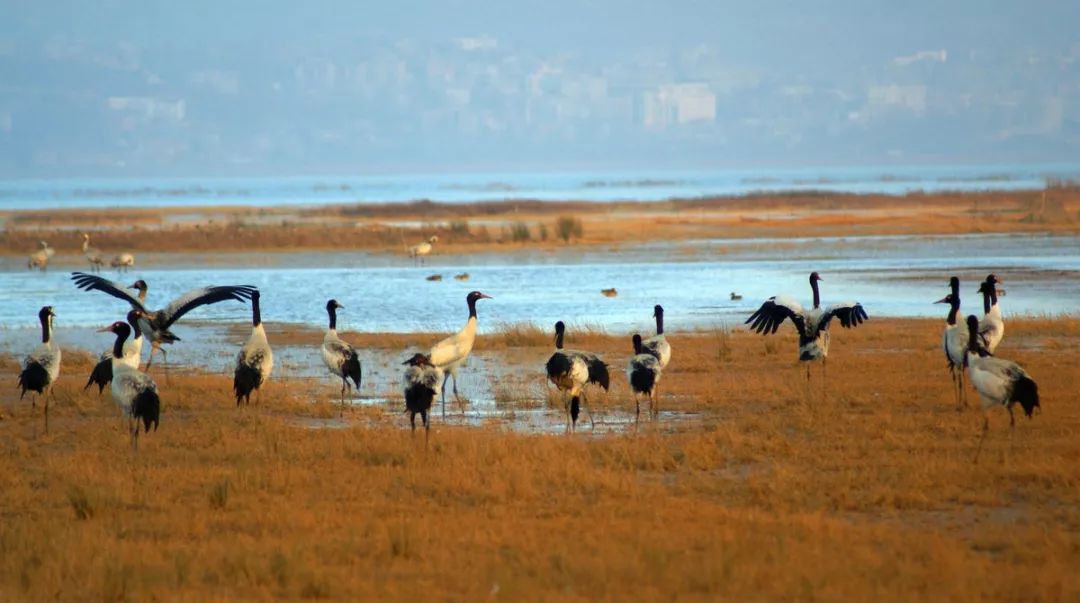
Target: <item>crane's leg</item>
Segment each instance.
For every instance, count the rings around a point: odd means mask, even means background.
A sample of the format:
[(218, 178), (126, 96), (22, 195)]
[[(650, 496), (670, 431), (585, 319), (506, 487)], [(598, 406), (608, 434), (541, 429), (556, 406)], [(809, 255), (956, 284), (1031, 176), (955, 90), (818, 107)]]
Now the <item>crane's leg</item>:
[(49, 429), (49, 397), (51, 393), (51, 387), (49, 387), (46, 392), (44, 396), (44, 410), (45, 428), (45, 432), (48, 433)]
[(650, 395), (650, 406), (654, 420), (658, 418), (659, 409), (658, 408), (658, 387), (654, 386), (654, 387)]
[(410, 418), (411, 432), (414, 436), (415, 434), (415, 417), (416, 413), (412, 411), (410, 411)]
[(444, 374), (444, 380), (442, 385), (441, 404), (441, 413), (443, 418), (445, 419), (446, 415), (445, 409), (446, 385), (450, 377), (450, 372), (448, 369)]
[(595, 431), (595, 427), (593, 417), (591, 410), (591, 406), (588, 404), (584, 389), (583, 388), (581, 395), (581, 403), (582, 407), (588, 415), (590, 423), (590, 429)]
[(984, 419), (982, 431), (978, 444), (976, 454), (974, 459), (974, 463), (978, 464), (977, 463), (981, 449), (989, 428), (989, 419), (988, 414), (984, 413)]
[(428, 445), (430, 430), (430, 425), (428, 415), (428, 410), (421, 410), (421, 416), (425, 431), (425, 450), (427, 449)]
[(343, 376), (343, 382), (341, 390), (341, 397), (340, 401), (341, 405), (339, 414), (339, 418), (343, 416), (345, 405), (345, 398), (346, 390), (349, 386), (347, 381)]
[(640, 417), (640, 397), (637, 392), (634, 392), (635, 408), (636, 406), (635, 413), (635, 427), (639, 423)]

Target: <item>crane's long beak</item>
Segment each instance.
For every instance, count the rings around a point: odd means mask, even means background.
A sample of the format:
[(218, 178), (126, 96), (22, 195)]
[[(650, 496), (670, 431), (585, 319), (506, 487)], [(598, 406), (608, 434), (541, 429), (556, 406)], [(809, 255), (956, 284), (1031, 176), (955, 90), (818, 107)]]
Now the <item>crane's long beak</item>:
[(494, 299), (491, 296), (481, 293), (479, 297), (481, 299)]
[(104, 332), (111, 332), (112, 328), (111, 324), (110, 326), (104, 327), (100, 329), (99, 329), (95, 331), (99, 333)]
[(936, 304), (945, 303), (949, 303), (949, 301), (948, 297), (945, 297), (932, 303)]

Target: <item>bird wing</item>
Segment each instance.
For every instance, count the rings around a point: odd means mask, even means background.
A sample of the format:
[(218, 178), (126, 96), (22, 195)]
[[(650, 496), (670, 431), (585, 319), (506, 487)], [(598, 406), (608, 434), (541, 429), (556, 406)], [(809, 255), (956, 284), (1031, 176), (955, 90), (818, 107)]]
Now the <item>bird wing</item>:
[(79, 289), (86, 291), (97, 290), (127, 302), (134, 308), (147, 313), (147, 309), (136, 297), (129, 293), (123, 285), (103, 278), (98, 276), (79, 272), (73, 272), (71, 278)]
[(765, 301), (758, 310), (753, 313), (743, 324), (751, 324), (751, 329), (760, 334), (774, 334), (784, 320), (790, 319), (802, 336), (805, 332), (805, 322), (803, 316), (803, 309), (797, 301), (787, 296), (774, 296)]
[(819, 320), (819, 329), (824, 329), (834, 317), (839, 319), (843, 328), (851, 328), (856, 327), (869, 318), (864, 308), (857, 302), (843, 302), (828, 307), (822, 314)]
[(588, 367), (588, 381), (599, 385), (605, 390), (609, 390), (610, 378), (607, 365), (598, 357), (592, 354), (582, 354)]
[(246, 285), (242, 286), (217, 286), (194, 289), (187, 292), (173, 301), (165, 308), (158, 313), (159, 317), (155, 326), (161, 329), (166, 329), (188, 312), (198, 307), (229, 300), (244, 301), (250, 299), (256, 288), (252, 286)]

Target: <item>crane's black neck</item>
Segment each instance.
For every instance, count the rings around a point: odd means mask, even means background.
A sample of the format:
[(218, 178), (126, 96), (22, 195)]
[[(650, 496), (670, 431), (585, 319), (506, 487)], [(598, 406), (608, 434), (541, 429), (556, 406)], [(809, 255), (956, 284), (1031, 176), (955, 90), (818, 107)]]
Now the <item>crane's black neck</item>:
[(333, 306), (329, 306), (327, 309), (329, 317), (329, 330), (336, 330), (336, 310)]
[(951, 325), (955, 325), (959, 310), (960, 305), (957, 299), (953, 298), (950, 302), (950, 310), (947, 319), (947, 324)]
[(813, 294), (813, 308), (818, 309), (820, 306), (820, 297), (817, 279), (811, 279), (810, 282)]
[(252, 296), (252, 304), (253, 316), (252, 321), (253, 327), (258, 327), (261, 323), (260, 298), (258, 295)]
[(134, 316), (129, 315), (128, 319), (128, 323), (132, 329), (132, 333), (133, 339), (137, 339), (142, 336), (141, 327), (140, 329), (138, 318)]
[(40, 316), (40, 320), (42, 327), (42, 342), (46, 344), (50, 342), (51, 338), (51, 316), (48, 314), (43, 314)]
[(990, 283), (984, 283), (983, 290), (982, 290), (984, 306), (984, 314), (988, 314), (990, 311), (992, 306), (997, 304), (996, 287)]
[(477, 318), (476, 304), (477, 298), (470, 297), (466, 299), (469, 311), (469, 318)]
[(657, 312), (655, 316), (656, 324), (656, 331), (657, 335), (662, 335), (664, 332), (664, 323), (663, 312)]
[(642, 341), (640, 335), (635, 334), (633, 338), (633, 344), (634, 354), (638, 355), (642, 354)]
[(123, 359), (123, 346), (130, 333), (130, 329), (125, 328), (116, 330), (117, 338), (114, 344), (113, 353), (114, 358), (119, 359)]
[(555, 345), (556, 349), (563, 349), (564, 337), (564, 330), (556, 330)]

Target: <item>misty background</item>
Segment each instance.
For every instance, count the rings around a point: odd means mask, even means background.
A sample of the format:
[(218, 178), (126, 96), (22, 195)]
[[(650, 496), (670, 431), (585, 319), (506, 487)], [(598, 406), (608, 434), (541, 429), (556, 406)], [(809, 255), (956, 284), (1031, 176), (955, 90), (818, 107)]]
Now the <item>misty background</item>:
[(510, 2), (422, 1), (375, 3), (338, 1), (174, 2), (123, 0), (88, 3), (4, 0), (0, 10), (0, 178), (232, 176), (571, 169), (1040, 162), (1080, 161), (1080, 2), (626, 2), (557, 0)]

